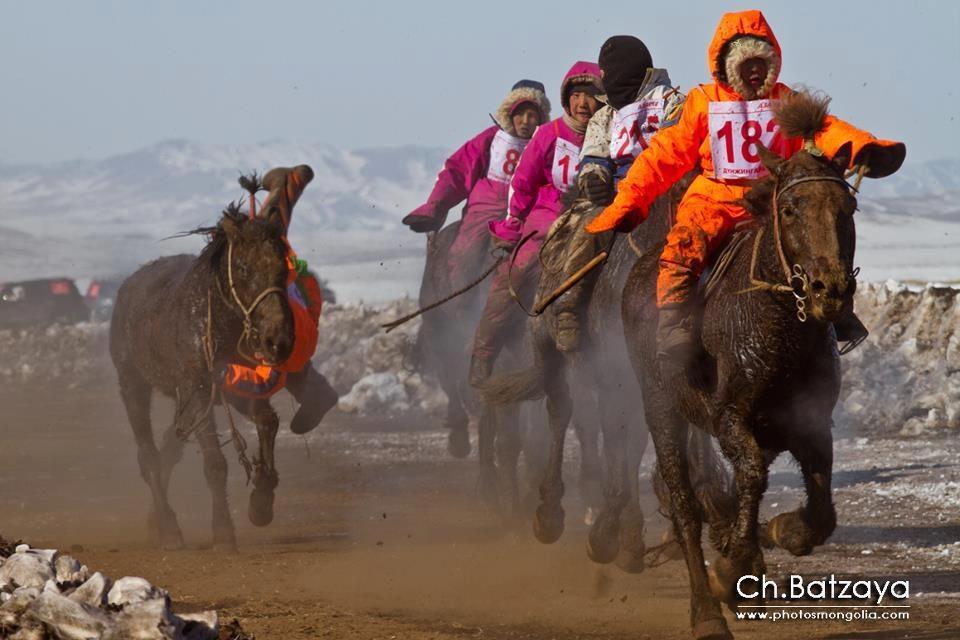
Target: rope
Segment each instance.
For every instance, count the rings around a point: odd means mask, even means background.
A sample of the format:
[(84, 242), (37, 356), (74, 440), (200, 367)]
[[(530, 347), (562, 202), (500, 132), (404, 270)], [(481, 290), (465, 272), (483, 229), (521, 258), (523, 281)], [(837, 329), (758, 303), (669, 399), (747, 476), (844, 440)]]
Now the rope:
[(463, 294), (482, 283), (506, 258), (506, 253), (496, 258), (495, 262), (488, 268), (477, 278), (466, 285), (442, 298), (396, 320), (381, 325), (387, 333), (413, 319), (433, 309), (438, 307)]
[(522, 246), (534, 236), (538, 232), (535, 230), (530, 232), (519, 241), (512, 251), (507, 276), (508, 286), (508, 290), (511, 297), (527, 316), (532, 317), (539, 315), (528, 310), (520, 298), (519, 294), (514, 287), (512, 277), (513, 268), (515, 261), (517, 255)]

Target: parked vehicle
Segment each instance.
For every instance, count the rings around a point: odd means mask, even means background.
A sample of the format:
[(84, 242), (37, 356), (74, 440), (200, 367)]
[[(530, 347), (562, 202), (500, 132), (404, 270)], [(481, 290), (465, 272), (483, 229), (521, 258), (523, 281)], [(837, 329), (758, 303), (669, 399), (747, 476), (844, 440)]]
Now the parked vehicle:
[(85, 295), (85, 300), (90, 312), (90, 320), (95, 321), (106, 321), (110, 319), (118, 290), (122, 282), (122, 278), (100, 278), (91, 281)]
[(90, 313), (73, 280), (66, 278), (50, 278), (16, 282), (0, 283), (0, 329), (16, 329), (34, 327), (41, 327), (57, 323), (72, 324), (89, 320)]

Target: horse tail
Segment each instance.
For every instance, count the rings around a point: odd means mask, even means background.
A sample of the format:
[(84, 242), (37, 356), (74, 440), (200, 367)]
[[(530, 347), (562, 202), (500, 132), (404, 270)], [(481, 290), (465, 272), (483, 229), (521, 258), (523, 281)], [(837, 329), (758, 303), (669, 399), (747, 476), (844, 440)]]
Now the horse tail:
[(481, 387), (481, 394), (486, 401), (494, 405), (507, 405), (541, 398), (545, 395), (544, 374), (542, 369), (536, 366), (532, 366), (525, 369), (498, 374), (490, 377)]

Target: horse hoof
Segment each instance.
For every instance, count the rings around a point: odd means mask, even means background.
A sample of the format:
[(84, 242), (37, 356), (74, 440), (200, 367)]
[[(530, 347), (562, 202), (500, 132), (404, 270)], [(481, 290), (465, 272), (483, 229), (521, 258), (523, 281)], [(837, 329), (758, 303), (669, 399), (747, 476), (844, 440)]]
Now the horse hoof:
[(733, 637), (728, 628), (725, 620), (722, 616), (718, 618), (712, 618), (698, 622), (693, 629), (693, 635), (696, 640), (732, 640)]
[(642, 547), (638, 550), (622, 547), (614, 560), (617, 567), (626, 573), (633, 574), (638, 574), (643, 572), (646, 568), (645, 559), (646, 548)]
[(742, 575), (730, 560), (723, 556), (718, 556), (711, 564), (708, 571), (708, 577), (710, 590), (716, 598), (730, 607), (734, 607), (737, 600), (735, 591), (737, 582)]
[(645, 561), (646, 549), (643, 537), (643, 521), (641, 517), (639, 522), (631, 518), (625, 518), (626, 522), (621, 522), (619, 537), (619, 552), (615, 561), (616, 565), (625, 572), (633, 574), (640, 573), (645, 569)]
[(553, 507), (549, 507), (541, 504), (537, 509), (534, 519), (533, 528), (536, 539), (543, 544), (551, 544), (559, 540), (564, 530), (564, 521), (565, 513), (561, 506)]
[(273, 512), (274, 492), (271, 490), (266, 490), (254, 489), (251, 493), (248, 508), (248, 516), (249, 520), (254, 526), (263, 527), (269, 525), (272, 521), (274, 516)]
[(451, 456), (460, 459), (465, 458), (471, 453), (471, 445), (469, 437), (469, 432), (465, 429), (454, 429), (449, 432), (447, 449)]
[(771, 541), (776, 545), (796, 556), (809, 555), (813, 549), (811, 530), (797, 510), (785, 513), (779, 514), (770, 521), (767, 528), (767, 533)]
[(587, 553), (591, 561), (600, 564), (607, 564), (613, 562), (617, 557), (620, 550), (619, 529), (620, 525), (618, 516), (611, 515), (607, 512), (602, 512), (590, 529), (587, 540)]

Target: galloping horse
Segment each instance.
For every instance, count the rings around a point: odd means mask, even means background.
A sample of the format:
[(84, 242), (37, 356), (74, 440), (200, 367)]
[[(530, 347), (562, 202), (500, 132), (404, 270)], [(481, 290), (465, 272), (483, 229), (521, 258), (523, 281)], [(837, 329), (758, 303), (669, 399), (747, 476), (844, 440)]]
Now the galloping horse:
[[(288, 267), (282, 215), (274, 208), (263, 217), (250, 218), (233, 206), (224, 212), (216, 227), (197, 230), (211, 238), (199, 256), (181, 255), (161, 258), (142, 267), (124, 282), (118, 293), (110, 330), (110, 353), (117, 371), (121, 395), (136, 439), (141, 474), (151, 491), (153, 504), (148, 524), (161, 547), (171, 549), (183, 547), (183, 536), (167, 497), (171, 471), (182, 455), (182, 435), (195, 433), (203, 454), (205, 476), (213, 498), (213, 546), (233, 551), (237, 544), (226, 492), (227, 464), (218, 439), (213, 410), (224, 366), (230, 362), (242, 362), (251, 357), (262, 364), (281, 363), (291, 354), (294, 337), (293, 319), (287, 296)], [(256, 424), (260, 447), (252, 462), (252, 489), (248, 514), (252, 524), (263, 526), (272, 520), (274, 490), (279, 480), (274, 465), (274, 443), (280, 423), (268, 400), (250, 400), (225, 396), (228, 402)], [(155, 445), (150, 416), (151, 399), (154, 389), (175, 400), (177, 408), (174, 424), (165, 432), (161, 452)]]
[[(720, 601), (734, 607), (736, 581), (744, 574), (760, 576), (765, 570), (758, 519), (759, 504), (767, 487), (768, 466), (782, 451), (789, 451), (801, 466), (808, 502), (799, 509), (776, 516), (768, 525), (769, 540), (798, 556), (825, 542), (835, 528), (836, 516), (831, 496), (832, 447), (831, 416), (841, 385), (839, 357), (832, 323), (850, 306), (855, 288), (854, 253), (856, 200), (843, 176), (850, 159), (849, 143), (830, 160), (801, 150), (786, 161), (761, 146), (760, 158), (770, 175), (748, 192), (742, 205), (753, 215), (754, 226), (724, 261), (725, 270), (702, 305), (698, 323), (702, 351), (694, 366), (675, 370), (657, 367), (655, 333), (657, 314), (655, 296), (659, 250), (651, 251), (637, 262), (628, 280), (622, 302), (623, 323), (632, 364), (642, 387), (646, 418), (654, 441), (660, 472), (669, 491), (674, 529), (686, 557), (691, 587), (691, 623), (697, 639), (731, 638), (720, 608)], [(716, 436), (734, 470), (737, 498), (735, 517), (720, 527), (717, 560), (706, 571), (701, 543), (702, 524), (685, 452), (688, 422)], [(784, 134), (811, 140), (826, 118), (826, 100), (799, 93), (777, 113)]]

